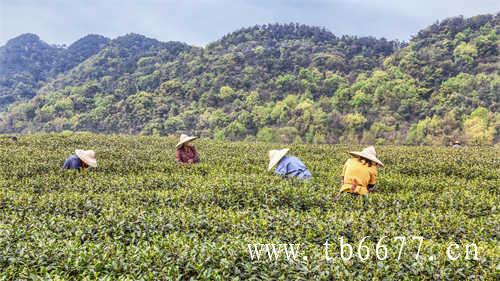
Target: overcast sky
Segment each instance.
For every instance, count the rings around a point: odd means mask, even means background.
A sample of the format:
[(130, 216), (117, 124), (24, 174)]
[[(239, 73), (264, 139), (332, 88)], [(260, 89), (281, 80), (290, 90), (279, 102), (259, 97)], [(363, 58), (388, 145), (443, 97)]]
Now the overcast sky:
[(496, 13), (500, 11), (500, 0), (306, 0), (135, 0), (0, 0), (0, 46), (8, 40), (23, 33), (35, 33), (43, 40), (51, 44), (69, 44), (90, 33), (103, 35), (112, 38), (132, 32), (137, 33), (163, 41), (176, 40), (200, 46), (216, 40), (225, 34), (240, 28), (257, 24), (294, 22), (325, 27), (337, 35), (347, 34), (351, 35), (384, 37), (388, 39), (407, 40), (421, 29), (441, 19), (459, 15), (470, 16), (487, 13)]

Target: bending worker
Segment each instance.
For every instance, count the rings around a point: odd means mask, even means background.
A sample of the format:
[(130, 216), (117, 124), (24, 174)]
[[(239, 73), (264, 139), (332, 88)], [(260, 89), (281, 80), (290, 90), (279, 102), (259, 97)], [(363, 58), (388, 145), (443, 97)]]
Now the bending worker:
[(292, 156), (286, 156), (289, 150), (290, 149), (281, 149), (279, 150), (270, 150), (268, 154), (269, 158), (269, 162), (268, 169), (269, 171), (276, 165), (275, 173), (283, 177), (296, 177), (303, 180), (312, 178), (311, 174), (304, 164), (303, 164), (299, 158)]
[(192, 143), (193, 140), (197, 139), (197, 137), (185, 135), (186, 134), (181, 134), (179, 142), (176, 146), (176, 160), (178, 163), (185, 164), (190, 164), (197, 163), (200, 161), (198, 153), (196, 149)]
[(377, 178), (377, 166), (379, 165), (383, 168), (383, 163), (377, 158), (375, 149), (372, 145), (359, 152), (355, 151), (349, 152), (353, 157), (353, 158), (348, 159), (344, 165), (342, 175), (340, 192), (347, 192), (360, 195), (364, 195), (374, 190)]
[(66, 159), (64, 163), (62, 168), (63, 170), (68, 169), (74, 169), (81, 170), (85, 175), (85, 169), (88, 167), (97, 167), (97, 162), (95, 154), (96, 153), (92, 150), (84, 150), (76, 149), (74, 155), (72, 155)]

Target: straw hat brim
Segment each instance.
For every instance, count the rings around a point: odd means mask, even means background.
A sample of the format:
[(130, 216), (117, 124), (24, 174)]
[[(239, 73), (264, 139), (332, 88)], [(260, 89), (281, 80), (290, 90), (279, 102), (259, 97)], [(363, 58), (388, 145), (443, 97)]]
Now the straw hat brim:
[(383, 167), (384, 166), (382, 162), (376, 157), (372, 155), (363, 153), (364, 152), (362, 152), (353, 151), (348, 153), (351, 155), (361, 157), (377, 163), (378, 164)]
[(288, 153), (289, 149), (281, 149), (283, 150), (279, 150), (278, 153), (274, 154), (270, 160), (269, 163), (268, 167), (268, 171), (270, 170)]
[(189, 142), (198, 138), (199, 137), (189, 137), (179, 142), (176, 146), (176, 148), (178, 148), (185, 143)]
[(97, 167), (97, 161), (96, 159), (89, 156), (86, 152), (87, 151), (77, 149), (76, 151), (75, 149), (75, 153), (78, 157), (79, 158), (89, 166), (94, 168)]

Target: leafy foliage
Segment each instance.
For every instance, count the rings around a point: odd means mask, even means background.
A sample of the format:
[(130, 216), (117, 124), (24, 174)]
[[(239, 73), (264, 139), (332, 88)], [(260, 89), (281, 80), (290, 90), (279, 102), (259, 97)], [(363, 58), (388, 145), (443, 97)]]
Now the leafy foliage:
[[(500, 80), (498, 69), (499, 20), (500, 14), (446, 19), (419, 32), (408, 44), (369, 37), (336, 36), (325, 29), (296, 24), (270, 24), (242, 29), (227, 35), (203, 48), (189, 46), (176, 42), (164, 43), (138, 35), (132, 34), (112, 40), (97, 53), (42, 87), (31, 101), (13, 104), (0, 117), (0, 132), (25, 132), (79, 130), (113, 133), (156, 134), (165, 135), (187, 131), (204, 136), (230, 140), (257, 139), (272, 141), (320, 143), (346, 143), (447, 144), (455, 140), (476, 144), (490, 144), (499, 142), (498, 119)], [(483, 130), (487, 136), (478, 141), (471, 135), (469, 115), (479, 108), (486, 108), (490, 124)], [(425, 125), (427, 120), (433, 120), (432, 126)]]
[[(314, 174), (312, 182), (305, 183), (282, 179), (267, 172), (267, 150), (274, 147), (263, 143), (239, 143), (198, 140), (196, 144), (203, 162), (195, 166), (180, 166), (175, 163), (174, 147), (177, 140), (173, 138), (129, 136), (111, 136), (63, 133), (59, 134), (42, 134), (20, 137), (17, 143), (5, 138), (0, 138), (0, 162), (4, 168), (0, 169), (0, 279), (139, 279), (156, 280), (173, 279), (248, 280), (253, 279), (328, 280), (332, 279), (451, 280), (459, 279), (492, 280), (497, 276), (498, 242), (499, 157), (496, 149), (471, 147), (462, 149), (388, 146), (377, 147), (379, 155), (386, 165), (380, 172), (377, 192), (364, 199), (345, 194), (338, 196), (339, 176), (348, 151), (359, 147), (323, 145), (291, 145), (293, 154), (299, 156)], [(426, 242), (421, 249), (421, 259), (415, 259), (416, 245), (409, 244), (398, 262), (398, 245), (388, 244), (390, 258), (378, 262), (373, 254), (365, 263), (354, 257), (350, 262), (343, 262), (338, 255), (340, 249), (332, 241), (343, 235), (353, 245), (369, 235), (366, 244), (373, 252), (379, 237), (423, 236)], [(275, 262), (250, 260), (247, 243), (299, 243), (310, 259), (290, 262), (280, 260)], [(96, 150), (100, 167), (88, 171), (86, 175), (60, 170), (63, 160), (77, 147)], [(479, 260), (464, 260), (464, 244), (477, 243)], [(452, 261), (447, 258), (446, 249), (452, 242), (462, 246), (460, 260)], [(323, 243), (330, 239), (332, 261), (325, 261)]]
[(38, 36), (33, 34), (24, 34), (13, 39), (9, 40), (5, 46), (0, 47), (0, 110), (4, 109), (9, 105), (19, 100), (23, 101), (35, 96), (37, 91), (45, 81), (74, 67), (89, 57), (97, 53), (110, 40), (100, 35), (88, 35), (75, 42), (67, 48), (56, 46), (52, 46), (40, 40)]

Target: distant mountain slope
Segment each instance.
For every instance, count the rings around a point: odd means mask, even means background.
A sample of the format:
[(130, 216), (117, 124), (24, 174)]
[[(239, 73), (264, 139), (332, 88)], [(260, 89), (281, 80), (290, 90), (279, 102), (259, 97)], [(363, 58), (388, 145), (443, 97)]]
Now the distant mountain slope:
[(411, 41), (408, 47), (403, 49), (394, 56), (394, 63), (404, 71), (431, 87), (437, 86), (443, 81), (460, 73), (476, 74), (481, 73), (494, 73), (499, 71), (499, 54), (498, 35), (500, 23), (500, 15), (482, 15), (469, 18), (460, 17), (450, 18), (434, 24), (420, 31)]
[(91, 34), (84, 37), (78, 40), (73, 43), (67, 48), (62, 50), (56, 65), (55, 73), (61, 73), (71, 69), (92, 56), (100, 51), (111, 39), (98, 35)]
[(0, 54), (1, 64), (0, 73), (1, 75), (19, 73), (31, 68), (36, 75), (35, 78), (44, 78), (53, 65), (60, 50), (56, 47), (51, 46), (40, 40), (38, 36), (34, 34), (24, 34), (8, 41), (5, 46), (0, 47)]
[(99, 51), (108, 41), (108, 39), (98, 35), (89, 35), (79, 40), (67, 48), (52, 46), (40, 40), (38, 36), (33, 34), (24, 34), (8, 41), (5, 46), (0, 47), (0, 111), (16, 101), (23, 101), (35, 96), (37, 91), (41, 85), (58, 74), (72, 68)]
[[(169, 42), (165, 43), (136, 34), (129, 34), (112, 40), (97, 53), (52, 82), (48, 83), (42, 92), (53, 91), (61, 89), (67, 86), (75, 86), (83, 84), (90, 81), (104, 81), (103, 86), (106, 92), (110, 93), (115, 88), (120, 79), (130, 79), (130, 76), (139, 69), (140, 73), (138, 75), (148, 74), (154, 70), (155, 64), (164, 63), (176, 59), (180, 52), (186, 51), (192, 48), (184, 43), (174, 42)], [(142, 66), (149, 66), (142, 68)]]
[(91, 57), (44, 85), (30, 101), (19, 103), (0, 116), (0, 131), (9, 132), (84, 130), (113, 133), (167, 134), (188, 131), (205, 136), (233, 139), (255, 138), (266, 141), (400, 143), (443, 144), (456, 139), (472, 143), (492, 143), (498, 140), (500, 78), (498, 64), (499, 14), (478, 16), (466, 19), (462, 17), (447, 19), (419, 32), (408, 44), (369, 37), (363, 38), (347, 36), (338, 37), (325, 29), (296, 24), (274, 24), (245, 28), (229, 34), (202, 49), (177, 42), (164, 43), (132, 33), (112, 40)]

